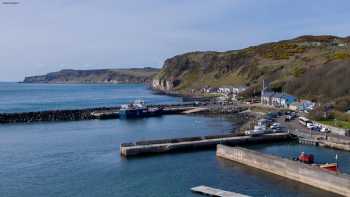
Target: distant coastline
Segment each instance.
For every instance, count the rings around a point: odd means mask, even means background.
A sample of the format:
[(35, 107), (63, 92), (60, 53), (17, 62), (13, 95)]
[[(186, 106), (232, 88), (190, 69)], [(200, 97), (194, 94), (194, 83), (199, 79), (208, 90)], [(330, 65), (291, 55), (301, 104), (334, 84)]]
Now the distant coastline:
[(110, 84), (133, 83), (150, 83), (152, 79), (159, 71), (159, 69), (150, 67), (146, 67), (144, 68), (138, 68), (116, 69), (108, 69), (86, 70), (74, 70), (72, 69), (49, 73), (45, 75), (31, 76), (27, 77), (19, 83), (34, 83), (57, 84)]

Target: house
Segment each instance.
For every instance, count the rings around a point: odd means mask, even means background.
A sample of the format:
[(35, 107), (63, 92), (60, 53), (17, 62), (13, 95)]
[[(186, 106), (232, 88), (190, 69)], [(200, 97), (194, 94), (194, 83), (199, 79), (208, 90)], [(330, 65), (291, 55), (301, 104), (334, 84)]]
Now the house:
[(248, 88), (244, 86), (237, 86), (239, 87), (233, 86), (222, 86), (224, 87), (219, 87), (217, 90), (218, 93), (229, 94), (236, 94), (236, 95), (246, 90)]
[(272, 98), (274, 94), (273, 92), (268, 92), (262, 91), (261, 96), (261, 104), (268, 105), (272, 105)]
[(232, 89), (232, 93), (236, 95), (237, 95), (245, 91), (246, 89), (247, 91), (247, 87), (245, 86), (240, 86), (238, 87), (233, 87)]
[(298, 102), (294, 102), (289, 105), (289, 109), (291, 110), (298, 111), (309, 111), (313, 110), (316, 104), (316, 103), (313, 102), (308, 100), (302, 100)]
[(222, 87), (218, 88), (218, 93), (226, 94), (226, 95), (232, 92), (232, 88), (230, 87)]
[(301, 105), (301, 103), (299, 102), (294, 102), (289, 105), (289, 109), (294, 111), (298, 111)]
[(314, 102), (307, 100), (302, 100), (301, 102), (301, 106), (299, 108), (300, 111), (309, 111), (313, 110), (316, 104)]
[(290, 107), (288, 106), (297, 100), (297, 98), (296, 97), (285, 93), (283, 93), (281, 97), (281, 103), (280, 103), (282, 107), (286, 108)]
[(285, 93), (281, 93), (265, 91), (262, 91), (261, 96), (261, 103), (265, 105), (269, 105), (271, 106), (285, 108), (289, 108), (289, 107), (292, 103), (296, 102), (296, 97), (293, 96)]

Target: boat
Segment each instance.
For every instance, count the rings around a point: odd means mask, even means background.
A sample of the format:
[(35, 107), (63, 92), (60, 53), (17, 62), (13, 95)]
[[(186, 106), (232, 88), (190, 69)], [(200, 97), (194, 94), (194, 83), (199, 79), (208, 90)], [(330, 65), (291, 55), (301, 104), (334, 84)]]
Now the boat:
[(320, 167), (324, 169), (336, 172), (338, 169), (337, 163), (327, 163), (325, 164), (321, 164)]
[(298, 160), (301, 162), (308, 164), (313, 164), (314, 162), (314, 156), (311, 154), (307, 154), (303, 152), (298, 156)]
[(142, 100), (135, 100), (135, 101), (129, 104), (127, 104), (121, 105), (121, 108), (119, 112), (119, 117), (123, 119), (136, 118), (141, 118), (146, 117), (157, 116), (162, 115), (163, 109), (158, 107), (148, 107), (146, 106), (144, 101)]
[(314, 156), (311, 154), (307, 154), (303, 152), (297, 157), (299, 158), (295, 159), (303, 163), (308, 164), (314, 165), (320, 167), (320, 168), (335, 172), (339, 171), (338, 170), (338, 166), (337, 163), (331, 163), (319, 164), (315, 164), (314, 161)]

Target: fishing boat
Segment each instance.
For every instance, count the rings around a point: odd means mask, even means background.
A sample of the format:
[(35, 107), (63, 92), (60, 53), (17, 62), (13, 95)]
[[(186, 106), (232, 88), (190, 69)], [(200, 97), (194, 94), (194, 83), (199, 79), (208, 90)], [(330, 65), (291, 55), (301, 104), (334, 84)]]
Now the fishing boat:
[(146, 117), (157, 116), (162, 115), (162, 108), (156, 107), (148, 107), (146, 106), (144, 101), (142, 100), (135, 100), (135, 101), (129, 104), (127, 104), (121, 105), (121, 108), (119, 112), (119, 117), (123, 119), (136, 118), (141, 118)]
[[(314, 165), (327, 170), (331, 171), (336, 172), (338, 171), (338, 167), (337, 163), (331, 163), (319, 164), (315, 164), (314, 161), (314, 155), (310, 154), (307, 154), (303, 152), (297, 157), (299, 158), (295, 159), (303, 163), (308, 164)], [(337, 156), (336, 154), (336, 158), (337, 160)]]
[(308, 164), (313, 164), (314, 162), (314, 156), (311, 154), (307, 154), (303, 152), (298, 156), (298, 160), (301, 162)]

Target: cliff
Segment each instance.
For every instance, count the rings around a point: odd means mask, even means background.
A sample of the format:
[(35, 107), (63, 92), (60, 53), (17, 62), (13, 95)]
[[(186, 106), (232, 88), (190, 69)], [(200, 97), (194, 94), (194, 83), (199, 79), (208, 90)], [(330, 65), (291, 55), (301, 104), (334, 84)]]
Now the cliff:
[(119, 69), (111, 69), (89, 70), (62, 70), (57, 72), (49, 73), (45, 75), (37, 76), (26, 77), (23, 82), (26, 83), (144, 83), (151, 82), (152, 77), (153, 77), (158, 73), (159, 69), (146, 67), (147, 68), (141, 68)]
[(204, 87), (218, 87), (226, 85), (245, 85), (249, 87), (245, 94), (251, 95), (258, 94), (261, 88), (262, 81), (265, 80), (271, 88), (277, 91), (285, 91), (296, 96), (319, 100), (328, 99), (350, 95), (350, 37), (345, 38), (332, 36), (303, 36), (294, 39), (258, 45), (239, 50), (235, 50), (223, 52), (193, 52), (175, 56), (166, 60), (162, 69), (154, 78), (152, 84), (155, 89), (180, 92), (184, 93), (197, 92)]

